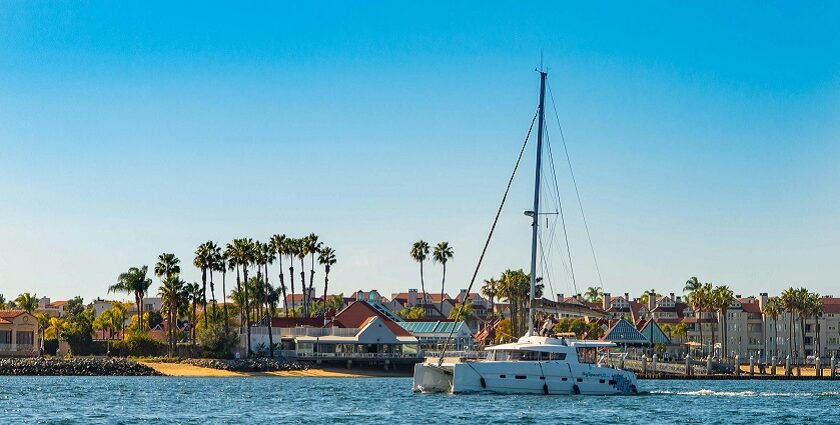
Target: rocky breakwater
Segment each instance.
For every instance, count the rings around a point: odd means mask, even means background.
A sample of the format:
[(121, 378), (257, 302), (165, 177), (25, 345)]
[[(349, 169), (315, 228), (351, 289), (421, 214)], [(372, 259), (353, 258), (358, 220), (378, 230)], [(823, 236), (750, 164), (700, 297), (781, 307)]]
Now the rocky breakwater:
[(217, 369), (235, 372), (260, 372), (305, 370), (309, 368), (307, 364), (291, 361), (281, 361), (265, 358), (255, 358), (251, 359), (185, 359), (181, 363), (202, 367)]
[(149, 367), (127, 359), (111, 358), (78, 357), (69, 359), (19, 358), (6, 358), (0, 359), (0, 375), (25, 376), (160, 376), (160, 373)]

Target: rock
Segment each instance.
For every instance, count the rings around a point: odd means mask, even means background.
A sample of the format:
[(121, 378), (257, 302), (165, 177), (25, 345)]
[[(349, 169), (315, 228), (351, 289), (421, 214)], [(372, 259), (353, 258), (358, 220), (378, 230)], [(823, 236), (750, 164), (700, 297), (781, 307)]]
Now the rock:
[(282, 361), (265, 358), (251, 358), (247, 359), (187, 359), (182, 361), (182, 363), (189, 364), (197, 366), (236, 372), (256, 372), (279, 371), (304, 370), (309, 368), (308, 364), (292, 361)]
[(78, 357), (69, 359), (17, 358), (0, 358), (0, 375), (35, 376), (160, 376), (160, 373), (149, 367), (127, 359), (90, 357)]

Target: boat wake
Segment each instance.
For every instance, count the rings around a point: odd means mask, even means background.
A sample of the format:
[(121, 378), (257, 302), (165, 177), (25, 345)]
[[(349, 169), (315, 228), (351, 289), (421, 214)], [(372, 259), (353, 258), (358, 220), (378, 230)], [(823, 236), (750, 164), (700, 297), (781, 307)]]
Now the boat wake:
[(656, 390), (650, 392), (651, 395), (672, 395), (695, 396), (740, 397), (840, 397), (840, 391), (810, 392), (771, 392), (749, 391), (717, 391), (709, 389), (701, 389), (694, 391), (678, 391)]

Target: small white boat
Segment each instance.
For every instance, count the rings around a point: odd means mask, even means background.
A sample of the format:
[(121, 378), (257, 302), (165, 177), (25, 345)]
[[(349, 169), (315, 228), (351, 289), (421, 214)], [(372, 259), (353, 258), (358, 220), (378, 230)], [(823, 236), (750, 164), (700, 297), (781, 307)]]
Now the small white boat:
[(437, 359), (429, 359), (425, 362), (415, 365), (414, 372), (413, 390), (419, 392), (478, 393), (482, 392), (512, 394), (601, 395), (634, 394), (638, 392), (636, 376), (632, 372), (614, 368), (605, 364), (581, 362), (580, 352), (615, 345), (609, 342), (569, 340), (535, 336), (523, 336), (518, 342), (486, 347), (487, 357), (482, 360), (472, 361), (446, 357), (442, 363)]
[[(633, 394), (638, 392), (637, 379), (633, 372), (615, 368), (596, 361), (596, 349), (615, 346), (610, 342), (569, 340), (533, 335), (535, 314), (534, 305), (537, 274), (537, 247), (539, 226), (541, 165), (544, 123), (544, 98), (547, 73), (540, 71), (541, 80), (538, 115), (536, 169), (533, 210), (525, 212), (532, 220), (530, 291), (530, 306), (528, 314), (528, 326), (526, 334), (516, 342), (487, 347), (487, 357), (482, 360), (470, 360), (445, 357), (447, 341), (440, 356), (416, 365), (414, 369), (413, 390), (419, 392), (446, 392), (454, 394), (472, 392), (482, 393), (486, 392), (510, 394), (559, 394), (604, 395)], [(590, 356), (582, 356), (581, 352), (587, 350)], [(469, 291), (475, 281), (475, 274)]]

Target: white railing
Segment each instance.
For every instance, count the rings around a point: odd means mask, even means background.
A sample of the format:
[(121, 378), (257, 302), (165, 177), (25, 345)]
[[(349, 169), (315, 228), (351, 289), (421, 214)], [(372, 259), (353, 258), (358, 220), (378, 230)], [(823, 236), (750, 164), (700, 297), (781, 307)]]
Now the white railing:
[[(303, 327), (298, 327), (294, 328), (272, 328), (272, 336), (281, 337), (302, 337), (300, 336), (315, 337), (333, 336), (342, 337), (353, 337), (359, 332), (359, 328), (325, 328)], [(252, 335), (268, 335), (268, 331), (266, 327), (252, 327), (251, 332)]]
[[(452, 351), (448, 350), (444, 353), (446, 357), (453, 357), (473, 359), (485, 358), (487, 356), (487, 352), (477, 351)], [(440, 357), (441, 353), (440, 351), (426, 351), (422, 354), (426, 357)]]
[(420, 354), (378, 353), (302, 353), (298, 352), (296, 357), (303, 358), (419, 358)]

